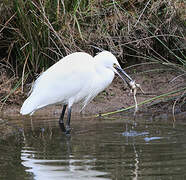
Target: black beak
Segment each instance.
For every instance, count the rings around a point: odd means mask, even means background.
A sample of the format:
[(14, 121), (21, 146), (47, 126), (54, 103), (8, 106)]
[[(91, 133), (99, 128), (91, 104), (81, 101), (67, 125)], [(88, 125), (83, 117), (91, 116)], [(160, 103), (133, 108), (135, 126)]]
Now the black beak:
[[(130, 81), (133, 81), (133, 79), (120, 66), (117, 66), (117, 65), (114, 67), (116, 70), (118, 75), (121, 77), (122, 80), (127, 83), (127, 84), (130, 87), (130, 84), (129, 84)], [(123, 74), (125, 77), (123, 77)], [(127, 78), (127, 79), (126, 79)], [(128, 81), (129, 81), (129, 82)]]

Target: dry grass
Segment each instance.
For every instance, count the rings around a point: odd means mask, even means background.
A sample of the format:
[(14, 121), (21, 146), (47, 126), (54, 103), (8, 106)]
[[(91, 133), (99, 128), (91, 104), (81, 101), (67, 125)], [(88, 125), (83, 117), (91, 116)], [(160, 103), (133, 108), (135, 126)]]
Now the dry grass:
[(20, 103), (23, 99), (25, 96), (21, 90), (21, 88), (22, 87), (18, 86), (17, 82), (19, 82), (18, 78), (17, 78), (14, 76), (11, 77), (7, 76), (7, 74), (6, 70), (2, 68), (0, 71), (0, 103), (0, 109), (2, 108), (4, 104), (8, 103), (9, 104), (20, 104)]
[[(47, 1), (37, 0), (13, 0), (15, 1), (2, 0), (0, 3), (0, 12), (1, 16), (0, 29), (0, 55), (1, 67), (5, 68), (11, 78), (5, 82), (13, 81), (14, 86), (7, 84), (6, 91), (12, 94), (12, 89), (17, 89), (36, 77), (42, 71), (47, 68), (62, 57), (72, 52), (79, 51), (84, 51), (94, 55), (101, 49), (109, 50), (117, 56), (121, 64), (128, 63), (129, 65), (143, 62), (148, 63), (154, 62), (162, 64), (179, 72), (179, 76), (184, 76), (186, 73), (186, 53), (185, 11), (181, 11), (186, 6), (184, 0), (125, 0), (114, 0), (110, 1), (104, 0), (97, 0), (93, 1), (89, 0), (76, 0), (72, 1), (66, 0)], [(6, 86), (6, 82), (3, 86), (2, 87)]]

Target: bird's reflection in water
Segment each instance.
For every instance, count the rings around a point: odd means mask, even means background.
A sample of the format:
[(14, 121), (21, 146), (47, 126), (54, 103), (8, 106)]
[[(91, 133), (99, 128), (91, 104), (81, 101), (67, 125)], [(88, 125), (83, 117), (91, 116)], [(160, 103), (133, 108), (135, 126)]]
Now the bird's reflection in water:
[[(96, 170), (95, 169), (96, 158), (92, 156), (88, 155), (81, 156), (79, 159), (73, 155), (71, 148), (73, 145), (70, 137), (64, 137), (60, 137), (59, 132), (60, 132), (58, 128), (50, 127), (43, 127), (38, 130), (34, 126), (34, 124), (31, 120), (31, 136), (27, 133), (23, 131), (24, 141), (25, 146), (22, 149), (21, 153), (21, 157), (22, 165), (26, 168), (26, 172), (31, 173), (34, 177), (34, 179), (39, 180), (49, 180), (53, 179), (56, 180), (60, 179), (81, 180), (87, 179), (104, 180), (109, 179), (104, 176), (109, 173)], [(51, 142), (56, 142), (58, 147), (52, 151), (48, 146), (56, 146)], [(60, 138), (65, 138), (61, 140)]]

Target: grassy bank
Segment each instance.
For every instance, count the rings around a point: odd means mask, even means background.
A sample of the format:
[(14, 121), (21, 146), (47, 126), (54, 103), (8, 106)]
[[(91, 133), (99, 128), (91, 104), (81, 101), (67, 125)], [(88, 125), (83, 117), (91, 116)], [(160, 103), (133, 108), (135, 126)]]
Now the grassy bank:
[[(115, 0), (111, 1), (105, 0), (75, 0), (71, 1), (67, 0), (57, 0), (53, 1), (49, 0), (26, 0), (1, 0), (0, 5), (0, 54), (1, 68), (0, 72), (2, 77), (8, 72), (9, 77), (7, 81), (11, 79), (10, 88), (2, 93), (1, 103), (5, 101), (10, 94), (15, 92), (20, 93), (22, 92), (17, 90), (26, 83), (30, 82), (41, 72), (64, 56), (72, 52), (79, 51), (84, 51), (94, 55), (101, 49), (109, 50), (116, 55), (122, 65), (126, 64), (130, 65), (155, 63), (163, 64), (166, 68), (178, 71), (180, 76), (186, 75), (186, 41), (185, 37), (186, 31), (186, 15), (184, 10), (186, 6), (183, 0), (126, 0)], [(7, 87), (3, 80), (0, 87)], [(150, 72), (155, 69), (149, 69)]]

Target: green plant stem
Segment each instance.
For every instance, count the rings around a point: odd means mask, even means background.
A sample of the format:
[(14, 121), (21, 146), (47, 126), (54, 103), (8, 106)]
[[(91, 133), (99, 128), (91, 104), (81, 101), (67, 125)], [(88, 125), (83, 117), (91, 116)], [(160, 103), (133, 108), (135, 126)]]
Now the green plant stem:
[[(140, 105), (146, 104), (154, 100), (160, 99), (176, 93), (186, 90), (186, 87), (182, 88), (177, 90), (162, 94), (158, 96), (156, 96), (152, 98), (146, 100), (139, 103), (138, 106), (142, 106)], [(98, 114), (93, 117), (97, 117), (101, 116), (101, 117), (110, 115), (118, 113), (129, 110), (130, 109), (135, 108), (135, 105), (131, 105), (133, 106), (129, 106), (129, 107), (118, 110), (111, 112), (104, 113), (102, 114)]]

